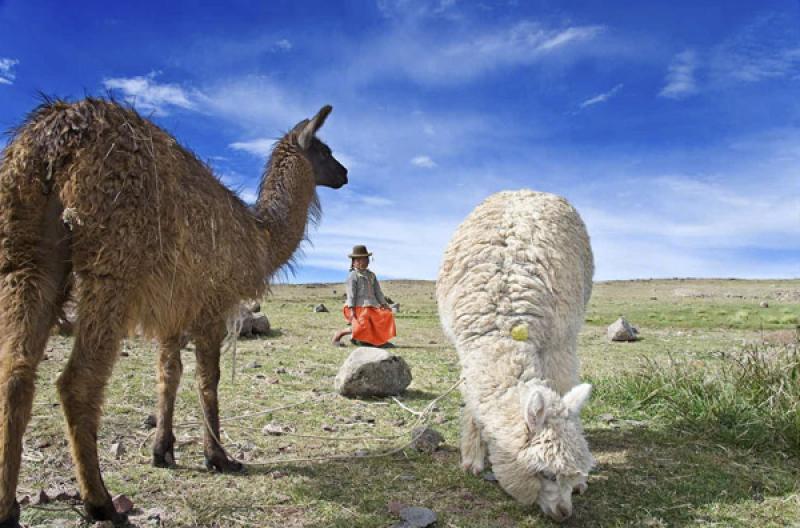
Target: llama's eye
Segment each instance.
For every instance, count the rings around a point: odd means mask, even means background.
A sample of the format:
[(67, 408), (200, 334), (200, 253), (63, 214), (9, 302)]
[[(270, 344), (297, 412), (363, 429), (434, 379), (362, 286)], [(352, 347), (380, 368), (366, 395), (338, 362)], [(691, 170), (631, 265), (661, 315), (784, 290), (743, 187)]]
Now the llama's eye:
[(540, 471), (540, 476), (545, 479), (552, 482), (556, 482), (557, 481), (557, 477), (555, 474), (548, 471), (542, 471), (541, 473)]

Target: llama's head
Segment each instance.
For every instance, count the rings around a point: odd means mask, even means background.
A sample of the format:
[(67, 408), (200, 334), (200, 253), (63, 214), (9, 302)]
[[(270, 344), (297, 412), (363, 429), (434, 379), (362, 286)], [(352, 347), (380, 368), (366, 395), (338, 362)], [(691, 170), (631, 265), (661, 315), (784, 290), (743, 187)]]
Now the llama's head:
[(332, 106), (326, 104), (313, 118), (304, 120), (297, 124), (292, 131), (296, 139), (296, 143), (312, 164), (316, 185), (339, 188), (347, 183), (347, 169), (335, 159), (330, 148), (316, 137), (316, 133), (322, 126), (332, 110)]
[(523, 504), (537, 503), (546, 515), (560, 523), (572, 515), (572, 493), (582, 493), (586, 488), (586, 480), (594, 461), (584, 437), (579, 413), (591, 394), (591, 384), (582, 384), (575, 387), (562, 397), (546, 386), (533, 381), (519, 386), (519, 397), (526, 438), (515, 453), (508, 453), (492, 463), (499, 482), (508, 493)]

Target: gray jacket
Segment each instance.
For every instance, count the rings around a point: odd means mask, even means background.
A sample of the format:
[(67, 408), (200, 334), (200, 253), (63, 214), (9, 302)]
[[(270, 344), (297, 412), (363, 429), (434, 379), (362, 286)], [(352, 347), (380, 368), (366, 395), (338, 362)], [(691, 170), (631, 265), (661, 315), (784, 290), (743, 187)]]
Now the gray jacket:
[(352, 270), (349, 275), (346, 282), (346, 292), (347, 294), (346, 305), (352, 308), (358, 306), (379, 306), (387, 304), (375, 274), (369, 270), (360, 271), (358, 270)]

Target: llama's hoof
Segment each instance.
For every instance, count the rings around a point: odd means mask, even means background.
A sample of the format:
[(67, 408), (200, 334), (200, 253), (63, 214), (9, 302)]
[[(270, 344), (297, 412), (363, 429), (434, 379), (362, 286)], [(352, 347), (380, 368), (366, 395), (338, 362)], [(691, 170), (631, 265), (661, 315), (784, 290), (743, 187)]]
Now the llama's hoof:
[(15, 500), (12, 506), (11, 512), (9, 516), (4, 520), (0, 521), (0, 528), (20, 528), (19, 520), (20, 516), (20, 507), (19, 503)]
[(176, 463), (172, 449), (162, 454), (153, 451), (153, 458), (152, 463), (154, 467), (161, 468), (167, 468), (171, 469), (176, 467)]
[(477, 476), (485, 469), (483, 463), (475, 462), (462, 462), (462, 469), (465, 471)]
[(240, 462), (228, 459), (225, 455), (217, 456), (205, 457), (205, 465), (208, 470), (211, 471), (223, 473), (237, 473), (243, 471), (244, 467)]
[(128, 519), (127, 515), (117, 512), (114, 507), (112, 502), (110, 500), (100, 505), (95, 505), (88, 503), (83, 503), (87, 514), (93, 521), (111, 521), (114, 526), (128, 526)]

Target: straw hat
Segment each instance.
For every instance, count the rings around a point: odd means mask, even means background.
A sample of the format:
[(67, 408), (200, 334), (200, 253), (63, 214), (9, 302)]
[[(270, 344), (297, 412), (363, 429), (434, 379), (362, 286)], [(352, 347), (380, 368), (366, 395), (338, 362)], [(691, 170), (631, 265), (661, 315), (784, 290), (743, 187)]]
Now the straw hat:
[(373, 254), (367, 251), (366, 245), (355, 245), (352, 250), (352, 252), (349, 256), (349, 258), (369, 257)]

